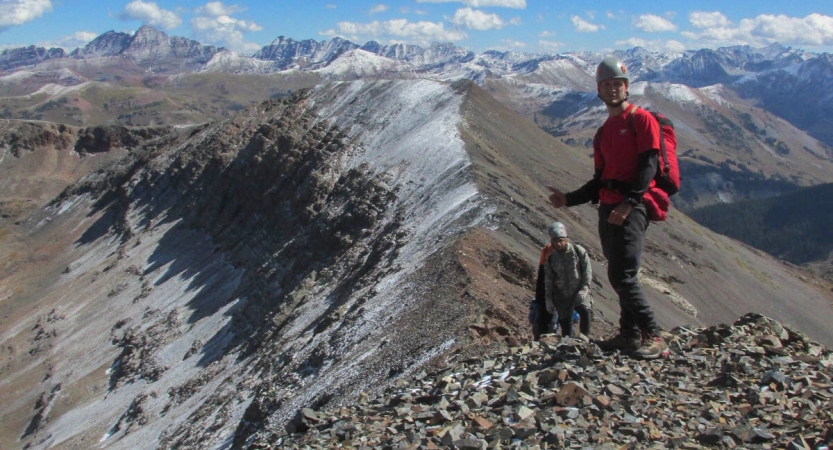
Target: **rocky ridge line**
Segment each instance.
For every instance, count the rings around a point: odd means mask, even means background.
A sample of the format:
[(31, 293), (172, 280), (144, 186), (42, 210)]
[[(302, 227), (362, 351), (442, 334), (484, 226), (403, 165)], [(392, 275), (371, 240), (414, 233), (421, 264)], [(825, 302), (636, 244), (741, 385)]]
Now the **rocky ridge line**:
[(445, 448), (472, 449), (499, 448), (758, 448), (827, 449), (833, 442), (833, 353), (825, 347), (763, 315), (748, 313), (733, 324), (694, 329), (678, 327), (666, 334), (672, 353), (668, 360), (640, 361), (621, 354), (604, 354), (585, 338), (560, 340), (554, 336), (477, 359), (449, 363), (445, 369), (400, 380), (377, 399), (363, 395), (356, 404), (325, 410), (302, 409), (287, 430), (261, 430), (249, 440), (247, 448), (311, 448), (422, 449)]

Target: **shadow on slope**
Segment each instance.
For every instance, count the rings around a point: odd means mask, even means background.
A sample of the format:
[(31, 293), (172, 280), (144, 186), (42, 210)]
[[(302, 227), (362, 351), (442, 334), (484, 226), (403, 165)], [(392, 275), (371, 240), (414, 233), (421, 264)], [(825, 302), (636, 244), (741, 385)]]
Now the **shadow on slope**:
[[(209, 365), (218, 355), (216, 342), (233, 338), (225, 352), (242, 345), (241, 359), (247, 357), (266, 341), (263, 333), (276, 334), (299, 305), (305, 301), (303, 283), (331, 283), (335, 286), (327, 301), (332, 305), (308, 326), (311, 331), (326, 328), (329, 314), (362, 284), (357, 282), (396, 250), (397, 219), (382, 221), (394, 195), (381, 179), (361, 168), (337, 172), (335, 162), (350, 150), (340, 129), (315, 122), (315, 117), (305, 109), (304, 93), (288, 99), (268, 101), (250, 111), (252, 115), (241, 115), (212, 127), (198, 127), (189, 136), (170, 138), (149, 145), (121, 164), (111, 175), (90, 180), (68, 191), (65, 195), (93, 192), (101, 196), (90, 216), (106, 212), (78, 241), (77, 245), (87, 245), (113, 232), (120, 237), (123, 252), (153, 226), (173, 225), (159, 240), (143, 271), (143, 277), (164, 270), (152, 283), (157, 288), (173, 277), (189, 280), (188, 291), (197, 291), (188, 305), (191, 312), (186, 322), (193, 324), (214, 314), (234, 299), (246, 299), (247, 307), (236, 309), (231, 324), (233, 333), (223, 330), (204, 347), (213, 349), (199, 364)], [(241, 280), (224, 280), (217, 275), (229, 273), (222, 265), (243, 269)]]

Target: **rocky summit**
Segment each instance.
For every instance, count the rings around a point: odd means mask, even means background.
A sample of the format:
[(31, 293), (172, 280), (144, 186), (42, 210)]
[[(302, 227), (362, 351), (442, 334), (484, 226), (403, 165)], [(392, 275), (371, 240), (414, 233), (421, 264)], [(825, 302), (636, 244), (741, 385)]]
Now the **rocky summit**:
[(609, 449), (657, 448), (732, 448), (827, 449), (833, 441), (833, 353), (825, 347), (767, 317), (748, 313), (733, 323), (703, 328), (676, 327), (666, 334), (672, 354), (667, 360), (641, 361), (619, 353), (606, 354), (582, 335), (575, 339), (546, 336), (540, 341), (510, 348), (476, 359), (448, 361), (445, 367), (402, 380), (379, 396), (361, 395), (354, 404), (325, 410), (302, 409), (286, 431), (264, 428), (253, 435), (247, 448), (479, 449), (494, 448), (586, 448)]

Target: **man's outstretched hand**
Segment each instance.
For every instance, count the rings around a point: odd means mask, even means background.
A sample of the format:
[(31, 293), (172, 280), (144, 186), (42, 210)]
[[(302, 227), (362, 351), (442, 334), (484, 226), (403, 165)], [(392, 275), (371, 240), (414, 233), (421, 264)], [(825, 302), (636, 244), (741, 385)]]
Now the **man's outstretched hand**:
[(551, 192), (549, 199), (550, 202), (554, 207), (559, 208), (566, 206), (567, 199), (565, 194), (551, 186), (548, 186), (548, 188)]

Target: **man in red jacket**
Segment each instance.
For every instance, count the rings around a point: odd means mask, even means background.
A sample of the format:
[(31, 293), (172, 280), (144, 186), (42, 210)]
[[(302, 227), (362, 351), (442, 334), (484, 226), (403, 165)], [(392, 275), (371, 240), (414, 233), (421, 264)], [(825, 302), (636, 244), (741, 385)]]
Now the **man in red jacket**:
[[(619, 298), (620, 308), (619, 333), (611, 338), (597, 343), (604, 350), (623, 350), (645, 359), (653, 359), (667, 356), (669, 351), (638, 279), (645, 234), (650, 220), (642, 200), (657, 171), (661, 134), (658, 122), (650, 113), (628, 102), (629, 79), (625, 65), (616, 57), (608, 56), (598, 65), (596, 76), (598, 96), (605, 103), (609, 115), (603, 127), (601, 137), (594, 145), (594, 177), (579, 189), (565, 194), (550, 186), (550, 203), (557, 208), (599, 201), (599, 230), (603, 252), (608, 261), (608, 278)], [(633, 130), (627, 120), (632, 120)]]

